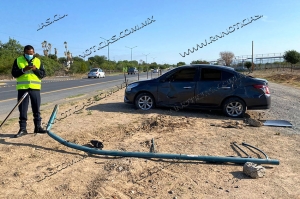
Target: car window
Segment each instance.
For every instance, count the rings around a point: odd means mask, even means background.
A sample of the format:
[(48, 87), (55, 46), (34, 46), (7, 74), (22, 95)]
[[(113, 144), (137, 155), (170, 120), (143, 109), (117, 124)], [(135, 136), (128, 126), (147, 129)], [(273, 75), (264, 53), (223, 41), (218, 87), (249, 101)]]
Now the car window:
[(97, 72), (99, 70), (95, 69), (93, 69), (89, 72)]
[(194, 81), (194, 79), (196, 72), (196, 68), (186, 68), (181, 70), (180, 70), (173, 74), (169, 79), (172, 81), (178, 82), (179, 81)]
[(221, 81), (221, 77), (222, 71), (220, 70), (208, 68), (202, 68), (201, 71), (201, 80), (204, 81)]
[(231, 73), (226, 71), (222, 71), (222, 81), (225, 81), (233, 77), (235, 75)]

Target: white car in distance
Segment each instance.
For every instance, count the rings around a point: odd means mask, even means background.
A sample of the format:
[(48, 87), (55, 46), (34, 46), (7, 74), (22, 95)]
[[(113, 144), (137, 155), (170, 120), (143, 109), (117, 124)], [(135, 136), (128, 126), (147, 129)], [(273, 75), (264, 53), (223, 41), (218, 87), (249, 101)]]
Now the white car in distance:
[(96, 78), (100, 78), (100, 77), (104, 78), (105, 77), (105, 73), (102, 69), (98, 68), (93, 68), (93, 70), (92, 68), (88, 74), (88, 78), (93, 78), (91, 77)]
[(159, 71), (159, 69), (155, 69), (154, 68), (153, 73), (158, 73)]

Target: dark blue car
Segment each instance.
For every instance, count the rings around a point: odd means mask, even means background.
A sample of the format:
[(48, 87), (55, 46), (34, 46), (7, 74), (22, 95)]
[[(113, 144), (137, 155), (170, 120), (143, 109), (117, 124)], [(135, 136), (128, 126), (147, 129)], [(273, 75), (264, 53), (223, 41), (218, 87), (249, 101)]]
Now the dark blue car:
[(244, 75), (236, 71), (232, 68), (224, 66), (206, 65), (199, 64), (195, 65), (187, 65), (176, 68), (166, 73), (159, 77), (154, 79), (135, 82), (128, 85), (125, 91), (124, 103), (133, 103), (138, 108), (144, 110), (148, 110), (156, 106), (160, 106), (173, 107), (174, 109), (178, 109), (186, 107), (212, 110), (214, 109), (218, 109), (223, 111), (225, 115), (232, 117), (242, 117), (247, 109), (257, 110), (262, 109), (269, 109), (271, 104), (270, 93), (267, 80)]

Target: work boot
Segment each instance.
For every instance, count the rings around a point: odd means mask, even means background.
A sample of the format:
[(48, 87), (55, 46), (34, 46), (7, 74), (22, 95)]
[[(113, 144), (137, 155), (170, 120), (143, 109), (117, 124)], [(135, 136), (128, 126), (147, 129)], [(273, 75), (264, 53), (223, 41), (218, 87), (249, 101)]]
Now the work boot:
[(14, 134), (14, 138), (17, 138), (22, 136), (28, 134), (27, 130), (25, 129), (20, 129), (18, 133), (15, 135)]
[(45, 130), (40, 126), (36, 127), (35, 126), (34, 133), (39, 133), (44, 134), (42, 133), (47, 133), (47, 130)]

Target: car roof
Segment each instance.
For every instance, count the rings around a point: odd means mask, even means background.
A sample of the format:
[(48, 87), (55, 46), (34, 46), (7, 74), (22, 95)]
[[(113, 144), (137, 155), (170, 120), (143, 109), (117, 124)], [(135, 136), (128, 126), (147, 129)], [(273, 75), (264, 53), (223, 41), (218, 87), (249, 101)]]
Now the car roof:
[(224, 70), (224, 69), (226, 70), (235, 71), (234, 68), (226, 66), (217, 65), (203, 64), (191, 64), (189, 65), (178, 66), (181, 67), (197, 67), (201, 66), (199, 67), (211, 68)]

